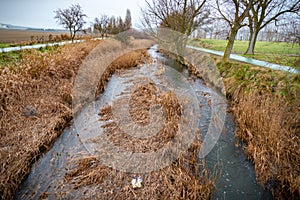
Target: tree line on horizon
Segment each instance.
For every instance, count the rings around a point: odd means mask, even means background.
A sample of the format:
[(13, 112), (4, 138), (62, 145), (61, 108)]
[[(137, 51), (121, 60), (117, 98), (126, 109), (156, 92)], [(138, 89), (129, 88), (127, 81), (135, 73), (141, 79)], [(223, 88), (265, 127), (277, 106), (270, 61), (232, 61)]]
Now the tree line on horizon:
[[(149, 32), (154, 32), (154, 29), (159, 27), (168, 28), (181, 33), (187, 37), (191, 35), (196, 29), (200, 27), (204, 29), (212, 29), (215, 24), (221, 22), (225, 27), (229, 29), (227, 39), (228, 40), (223, 58), (224, 62), (228, 60), (232, 50), (238, 31), (243, 27), (248, 27), (250, 34), (248, 47), (245, 54), (254, 54), (255, 46), (257, 39), (258, 33), (271, 23), (277, 26), (283, 21), (287, 22), (293, 18), (300, 19), (300, 1), (296, 0), (291, 0), (287, 1), (283, 0), (145, 0), (146, 6), (141, 9), (142, 13), (141, 23), (144, 29)], [(59, 9), (55, 11), (57, 22), (69, 30), (72, 40), (74, 39), (76, 32), (83, 29), (85, 15), (82, 10), (79, 3), (63, 10)], [(115, 18), (114, 16), (110, 17), (103, 15), (99, 18), (95, 18), (93, 25), (94, 30), (98, 31), (103, 37), (108, 34), (115, 34), (131, 29), (131, 16), (128, 8), (124, 21), (121, 17)], [(300, 24), (296, 26), (294, 35), (300, 45)]]
[(94, 32), (98, 32), (101, 34), (102, 38), (108, 34), (117, 34), (128, 30), (131, 29), (132, 25), (132, 22), (131, 13), (129, 9), (127, 9), (125, 19), (123, 20), (120, 16), (116, 18), (115, 16), (108, 17), (110, 16), (103, 14), (99, 17), (101, 18), (95, 18), (93, 25), (94, 31)]
[[(58, 9), (54, 11), (55, 15), (54, 19), (56, 19), (58, 24), (62, 25), (63, 27), (69, 31), (71, 40), (73, 41), (75, 39), (76, 35), (79, 31), (85, 31), (83, 28), (85, 23), (87, 22), (83, 19), (88, 16), (83, 12), (82, 7), (78, 4), (73, 4), (68, 8), (62, 9)], [(132, 26), (131, 11), (127, 9), (124, 21), (120, 16), (116, 18), (115, 16), (108, 17), (110, 16), (103, 14), (98, 18), (97, 16), (92, 24), (94, 32), (100, 33), (102, 37), (107, 36), (107, 34), (117, 34), (124, 31), (129, 30)]]
[(254, 54), (255, 46), (259, 32), (271, 24), (278, 26), (282, 23), (287, 24), (295, 18), (298, 23), (295, 27), (294, 36), (300, 45), (300, 24), (299, 22), (300, 16), (299, 12), (300, 8), (300, 0), (234, 0), (146, 0), (146, 6), (142, 10), (143, 15), (142, 20), (143, 26), (147, 28), (150, 32), (156, 27), (165, 27), (179, 32), (189, 37), (199, 27), (205, 30), (214, 29), (216, 24), (217, 28), (221, 25), (227, 30), (229, 29), (227, 37), (227, 43), (223, 58), (224, 63), (228, 60), (232, 50), (238, 31), (243, 27), (248, 27), (250, 34), (248, 46), (247, 50), (244, 54)]

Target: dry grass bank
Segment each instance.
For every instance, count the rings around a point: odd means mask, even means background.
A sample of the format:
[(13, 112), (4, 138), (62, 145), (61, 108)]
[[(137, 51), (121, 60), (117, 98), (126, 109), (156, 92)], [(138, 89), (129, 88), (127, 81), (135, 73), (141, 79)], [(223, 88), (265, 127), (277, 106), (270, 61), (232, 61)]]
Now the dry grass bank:
[(31, 166), (39, 157), (42, 153), (46, 151), (60, 134), (63, 129), (72, 118), (71, 106), (72, 102), (71, 92), (75, 75), (82, 61), (86, 56), (99, 42), (92, 41), (74, 45), (69, 45), (59, 48), (55, 51), (46, 53), (42, 53), (36, 50), (32, 50), (23, 57), (18, 66), (8, 66), (1, 68), (0, 77), (0, 87), (1, 91), (0, 96), (1, 103), (0, 110), (0, 134), (1, 138), (0, 143), (0, 161), (1, 165), (0, 172), (0, 195), (2, 199), (10, 199), (20, 184), (29, 172)]
[[(244, 148), (249, 158), (254, 164), (258, 182), (272, 191), (273, 195), (276, 199), (297, 199), (300, 195), (300, 96), (300, 75), (287, 73), (279, 71), (237, 63), (227, 63), (223, 64), (219, 62), (219, 57), (215, 56), (211, 56), (218, 67), (225, 86), (227, 97), (231, 102), (231, 108), (237, 121), (239, 127), (236, 131), (236, 136), (245, 143)], [(207, 79), (209, 75), (202, 71), (203, 67), (199, 69), (192, 64), (182, 62), (189, 67), (190, 72), (200, 78)], [(199, 62), (209, 66), (212, 62), (205, 62), (205, 57), (203, 54)], [(176, 57), (171, 53), (161, 51), (174, 59)], [(195, 57), (191, 52), (187, 56)], [(213, 85), (218, 86), (215, 82)]]
[[(95, 41), (88, 41), (83, 43), (61, 47), (54, 51), (43, 53), (36, 50), (32, 50), (24, 56), (18, 65), (6, 66), (1, 68), (0, 75), (0, 136), (0, 199), (11, 199), (18, 188), (30, 171), (31, 166), (42, 154), (48, 150), (67, 124), (72, 118), (72, 89), (77, 71), (83, 60), (100, 42)], [(144, 53), (140, 52), (136, 56), (144, 56)]]
[(232, 108), (239, 126), (239, 128), (236, 132), (236, 136), (246, 143), (245, 150), (249, 158), (254, 164), (255, 169), (258, 181), (267, 187), (272, 190), (273, 194), (276, 199), (297, 199), (300, 195), (300, 133), (300, 75), (290, 74), (282, 72), (235, 63), (218, 64), (227, 90), (227, 95), (231, 100)]

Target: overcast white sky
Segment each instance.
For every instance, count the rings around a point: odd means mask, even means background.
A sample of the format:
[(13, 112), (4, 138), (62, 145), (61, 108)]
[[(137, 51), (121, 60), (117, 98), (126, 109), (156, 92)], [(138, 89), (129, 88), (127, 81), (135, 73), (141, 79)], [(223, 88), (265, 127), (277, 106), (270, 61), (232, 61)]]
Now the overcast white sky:
[(145, 0), (74, 0), (8, 0), (0, 0), (0, 23), (32, 27), (39, 28), (63, 28), (57, 24), (54, 18), (54, 13), (53, 11), (59, 8), (66, 8), (73, 4), (79, 3), (82, 7), (84, 12), (88, 17), (86, 20), (88, 26), (93, 21), (95, 17), (98, 17), (102, 14), (106, 14), (109, 16), (120, 16), (123, 18), (125, 18), (127, 8), (130, 9), (133, 23), (133, 25), (135, 28), (139, 20), (140, 9), (144, 4)]

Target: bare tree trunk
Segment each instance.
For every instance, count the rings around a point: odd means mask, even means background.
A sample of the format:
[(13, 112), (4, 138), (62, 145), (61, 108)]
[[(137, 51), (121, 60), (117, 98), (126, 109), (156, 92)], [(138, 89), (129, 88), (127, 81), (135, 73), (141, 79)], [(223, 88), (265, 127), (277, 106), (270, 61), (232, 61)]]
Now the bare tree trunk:
[(231, 30), (227, 45), (226, 47), (222, 61), (225, 62), (227, 62), (230, 56), (234, 43), (236, 35), (238, 31), (238, 29), (235, 25)]
[(254, 54), (254, 51), (257, 38), (258, 33), (257, 29), (253, 29), (255, 30), (251, 31), (250, 35), (250, 39), (247, 50), (245, 53), (246, 54)]
[(73, 33), (72, 28), (69, 28), (70, 35), (72, 43), (73, 43)]

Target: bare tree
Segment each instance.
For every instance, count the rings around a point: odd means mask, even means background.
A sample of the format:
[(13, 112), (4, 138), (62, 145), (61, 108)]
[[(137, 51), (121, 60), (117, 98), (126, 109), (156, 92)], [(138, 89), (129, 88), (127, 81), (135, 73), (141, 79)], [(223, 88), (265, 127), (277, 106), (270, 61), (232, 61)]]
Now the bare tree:
[(118, 17), (117, 22), (117, 28), (118, 32), (117, 33), (123, 32), (125, 29), (125, 24), (123, 23), (123, 19), (120, 17)]
[(244, 21), (247, 16), (248, 16), (249, 12), (250, 9), (253, 4), (253, 0), (215, 0), (215, 4), (214, 6), (217, 10), (220, 15), (221, 19), (226, 21), (230, 28), (230, 33), (228, 37), (228, 42), (224, 53), (223, 60), (224, 62), (228, 60), (231, 53), (238, 30), (242, 27), (247, 25)]
[(56, 14), (54, 18), (57, 19), (57, 23), (64, 26), (67, 30), (69, 30), (72, 41), (72, 43), (74, 39), (77, 32), (81, 30), (82, 30), (84, 23), (85, 25), (84, 17), (86, 17), (86, 15), (84, 14), (82, 9), (80, 5), (78, 4), (74, 5), (73, 5), (68, 8), (64, 9), (59, 9), (53, 12)]
[(258, 0), (257, 3), (252, 5), (250, 10), (248, 20), (249, 18), (250, 38), (249, 44), (245, 54), (254, 54), (254, 50), (258, 33), (270, 23), (278, 20), (280, 16), (285, 14), (288, 13), (295, 13), (299, 12), (300, 6), (300, 1), (298, 0), (287, 0), (289, 1), (283, 0)]
[(225, 22), (221, 20), (215, 20), (210, 24), (208, 26), (207, 31), (210, 35), (210, 38), (213, 39), (224, 39), (224, 40), (228, 37), (230, 30), (230, 29), (226, 22)]
[(202, 21), (197, 18), (205, 12), (203, 10), (206, 0), (151, 0), (153, 1), (146, 0), (146, 7), (142, 11), (143, 15), (142, 22), (143, 26), (148, 30), (152, 30), (152, 28), (162, 27), (169, 28), (189, 36)]
[(292, 18), (282, 25), (282, 32), (285, 31), (288, 37), (288, 42), (292, 42), (293, 46), (296, 44), (300, 45), (300, 15), (296, 16), (295, 15), (290, 17)]
[(108, 31), (110, 34), (114, 34), (118, 33), (116, 21), (115, 16), (112, 16), (109, 21), (108, 27)]
[(124, 25), (126, 27), (123, 29), (128, 30), (131, 28), (132, 24), (131, 13), (129, 9), (127, 9), (126, 14)]
[(100, 32), (102, 38), (105, 38), (103, 37), (108, 35), (107, 34), (109, 26), (110, 19), (109, 18), (107, 15), (101, 15), (100, 20), (99, 18), (95, 18), (94, 27), (95, 30), (99, 31), (99, 34)]

